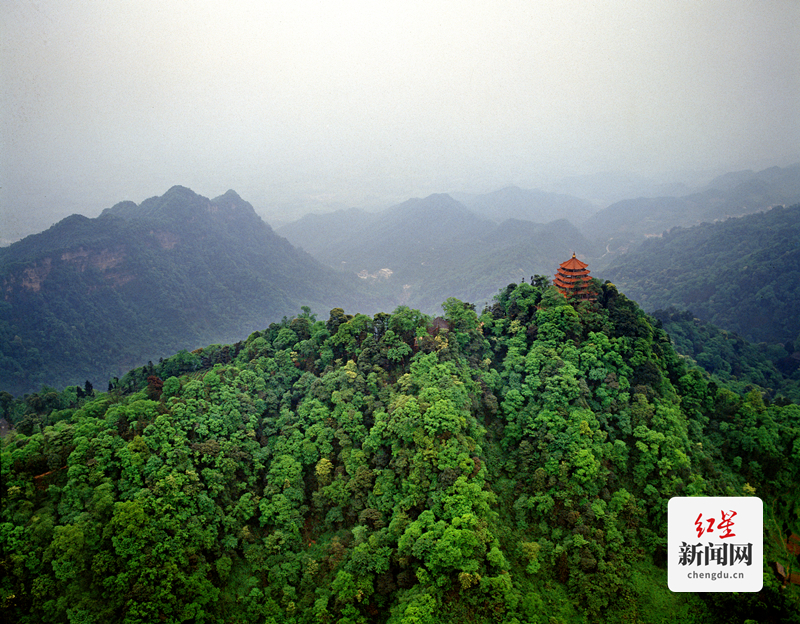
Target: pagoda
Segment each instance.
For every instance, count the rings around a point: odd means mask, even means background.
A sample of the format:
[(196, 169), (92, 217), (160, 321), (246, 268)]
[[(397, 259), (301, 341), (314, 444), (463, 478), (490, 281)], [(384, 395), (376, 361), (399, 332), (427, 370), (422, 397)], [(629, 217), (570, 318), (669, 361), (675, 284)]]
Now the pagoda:
[(573, 252), (572, 258), (560, 264), (559, 268), (555, 276), (554, 284), (562, 294), (569, 298), (576, 298), (582, 300), (593, 300), (594, 298), (589, 289), (590, 280), (588, 264), (577, 259)]

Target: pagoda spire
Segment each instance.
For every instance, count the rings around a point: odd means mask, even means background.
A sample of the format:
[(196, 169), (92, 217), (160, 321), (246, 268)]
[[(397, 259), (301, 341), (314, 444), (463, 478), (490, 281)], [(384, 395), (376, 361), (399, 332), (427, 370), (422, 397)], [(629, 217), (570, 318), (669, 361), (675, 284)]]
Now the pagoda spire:
[(588, 264), (583, 262), (577, 258), (575, 252), (570, 259), (560, 264), (554, 279), (554, 284), (562, 294), (568, 297), (573, 297), (582, 300), (593, 300), (593, 296), (589, 291), (590, 277), (588, 268)]

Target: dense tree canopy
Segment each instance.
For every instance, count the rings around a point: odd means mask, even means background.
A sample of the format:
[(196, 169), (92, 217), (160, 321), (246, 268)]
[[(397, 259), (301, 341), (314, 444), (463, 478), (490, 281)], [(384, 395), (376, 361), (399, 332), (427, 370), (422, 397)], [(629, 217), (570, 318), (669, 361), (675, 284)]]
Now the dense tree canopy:
[[(17, 425), (3, 440), (0, 609), (6, 622), (382, 622), (402, 624), (462, 621), (500, 622), (687, 622), (800, 622), (800, 587), (779, 587), (766, 561), (790, 562), (784, 538), (800, 531), (800, 507), (795, 489), (800, 476), (800, 407), (766, 403), (759, 391), (737, 395), (676, 355), (666, 333), (610, 284), (599, 285), (597, 302), (571, 302), (542, 282), (507, 286), (480, 315), (468, 304), (449, 298), (439, 320), (405, 307), (372, 317), (334, 309), (324, 321), (309, 312), (273, 325), (235, 345), (216, 345), (131, 371), (103, 393), (88, 387), (38, 393), (23, 400), (0, 396), (3, 414)], [(748, 495), (754, 492), (765, 501), (765, 589), (757, 594), (673, 594), (666, 587), (666, 504), (675, 495)]]
[(741, 393), (745, 393), (757, 387), (767, 393), (768, 397), (779, 402), (789, 400), (800, 404), (800, 339), (775, 344), (750, 342), (735, 333), (726, 331), (695, 317), (692, 312), (673, 309), (657, 310), (653, 315), (670, 336), (677, 352), (691, 357), (717, 380)]

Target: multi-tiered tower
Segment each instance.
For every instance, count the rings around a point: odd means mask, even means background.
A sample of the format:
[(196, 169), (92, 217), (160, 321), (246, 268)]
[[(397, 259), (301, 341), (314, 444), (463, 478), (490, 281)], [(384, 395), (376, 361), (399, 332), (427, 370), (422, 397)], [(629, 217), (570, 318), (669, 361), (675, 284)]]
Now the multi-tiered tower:
[(589, 289), (590, 280), (588, 264), (577, 259), (573, 252), (572, 258), (560, 264), (559, 268), (555, 276), (554, 284), (565, 296), (582, 300), (591, 300), (594, 298)]

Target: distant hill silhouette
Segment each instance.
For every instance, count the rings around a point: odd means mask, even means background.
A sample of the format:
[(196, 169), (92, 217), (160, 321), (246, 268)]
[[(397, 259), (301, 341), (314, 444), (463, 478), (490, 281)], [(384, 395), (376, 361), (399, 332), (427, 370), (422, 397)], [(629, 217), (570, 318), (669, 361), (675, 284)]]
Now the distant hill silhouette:
[(378, 213), (369, 213), (356, 209), (319, 215), (308, 215), (297, 221), (279, 228), (281, 234), (328, 265), (357, 272), (365, 269), (370, 272), (387, 266), (396, 271), (407, 264), (409, 260), (416, 261), (453, 241), (471, 238), (494, 226), (491, 222), (480, 218), (448, 195), (436, 194), (423, 199), (412, 199)]
[(593, 174), (570, 176), (548, 186), (548, 190), (586, 199), (593, 204), (607, 205), (630, 198), (642, 197), (683, 196), (691, 193), (694, 189), (682, 182), (660, 183), (648, 178), (632, 173), (610, 172), (601, 172)]
[(594, 214), (581, 225), (581, 230), (588, 237), (609, 247), (609, 251), (619, 250), (623, 251), (637, 245), (647, 236), (656, 236), (676, 226), (685, 227), (753, 213), (770, 208), (775, 205), (790, 205), (800, 201), (800, 163), (786, 168), (773, 167), (757, 173), (750, 171), (726, 174), (712, 181), (702, 191), (679, 197), (670, 196), (628, 199), (617, 202)]
[(565, 219), (576, 225), (581, 224), (598, 209), (588, 201), (573, 196), (548, 192), (541, 190), (527, 190), (512, 186), (489, 193), (478, 195), (455, 195), (465, 206), (480, 216), (500, 222), (510, 219), (515, 219), (543, 223)]
[[(367, 213), (355, 210), (307, 216), (278, 230), (284, 236), (330, 266), (346, 271), (375, 277), (374, 289), (388, 297), (431, 313), (437, 312), (442, 302), (451, 296), (478, 303), (489, 300), (501, 285), (519, 281), (537, 273), (552, 276), (559, 263), (570, 256), (573, 251), (591, 255), (598, 252), (573, 225), (563, 219), (546, 224), (517, 219), (508, 219), (499, 224), (478, 215), (448, 195), (438, 194), (421, 199), (413, 199), (378, 213)], [(390, 269), (391, 275), (377, 273), (382, 269)]]

